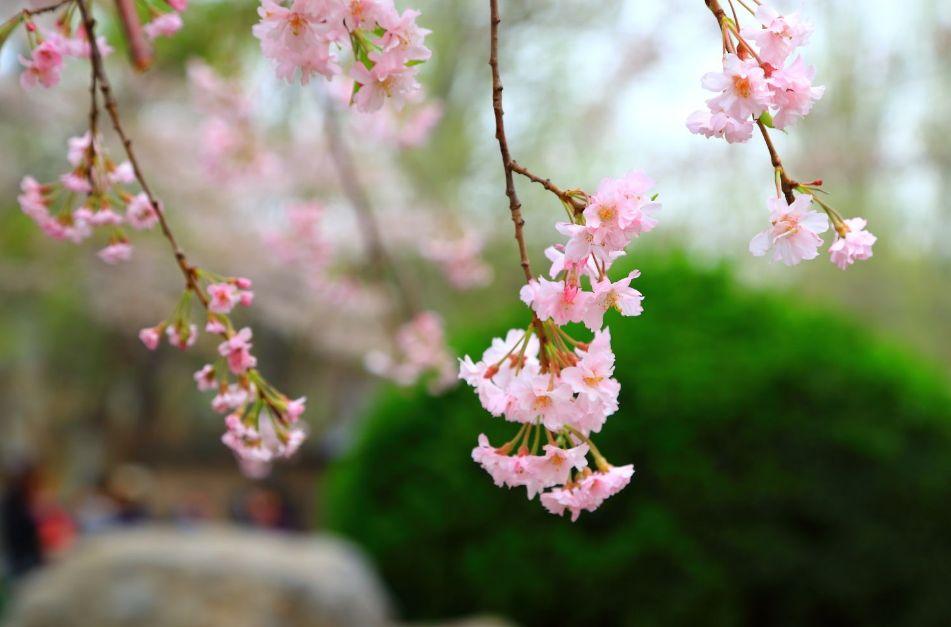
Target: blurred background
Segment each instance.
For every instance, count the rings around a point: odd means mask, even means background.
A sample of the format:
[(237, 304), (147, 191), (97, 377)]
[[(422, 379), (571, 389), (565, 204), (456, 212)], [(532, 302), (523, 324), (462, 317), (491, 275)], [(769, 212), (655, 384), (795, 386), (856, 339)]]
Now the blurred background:
[[(288, 86), (275, 80), (251, 34), (257, 2), (191, 0), (180, 34), (158, 42), (154, 68), (136, 75), (127, 62), (111, 1), (96, 4), (103, 30), (117, 50), (106, 62), (141, 160), (184, 246), (199, 264), (255, 280), (256, 305), (238, 315), (252, 327), (263, 373), (281, 389), (308, 398), (309, 437), (301, 454), (263, 480), (244, 479), (220, 439), (221, 421), (191, 380), (215, 346), (145, 351), (135, 335), (174, 308), (181, 282), (163, 241), (154, 232), (138, 238), (134, 260), (115, 268), (100, 263), (91, 247), (50, 241), (16, 207), (19, 180), (27, 174), (49, 181), (66, 169), (66, 140), (85, 131), (87, 71), (74, 60), (55, 90), (26, 92), (18, 86), (20, 33), (0, 51), (0, 406), (5, 564), (0, 615), (17, 625), (371, 625), (392, 621), (540, 625), (951, 625), (951, 244), (951, 5), (942, 0), (777, 3), (803, 12), (817, 27), (805, 54), (828, 91), (809, 117), (775, 141), (793, 175), (821, 179), (842, 215), (866, 217), (879, 238), (873, 259), (841, 272), (824, 257), (791, 269), (748, 256), (746, 243), (763, 225), (773, 177), (761, 142), (732, 146), (687, 133), (683, 120), (703, 103), (699, 77), (719, 63), (714, 21), (700, 2), (503, 2), (502, 65), (510, 143), (515, 159), (566, 188), (594, 189), (601, 178), (643, 168), (655, 179), (663, 206), (660, 227), (631, 246), (626, 263), (641, 270), (645, 315), (613, 324), (623, 407), (602, 432), (607, 456), (638, 469), (631, 487), (576, 524), (549, 515), (519, 492), (496, 489), (468, 457), (478, 433), (501, 434), (467, 388), (432, 397), (425, 389), (398, 389), (366, 373), (364, 355), (390, 345), (395, 304), (365, 257), (352, 211), (330, 164), (325, 127), (329, 110), (343, 128), (391, 252), (426, 306), (442, 314), (454, 354), (481, 354), (493, 336), (524, 325), (528, 311), (516, 300), (520, 278), (492, 127), (486, 3), (415, 0), (434, 57), (421, 68), (428, 101), (406, 111), (365, 116), (335, 106), (347, 85)], [(532, 261), (541, 269), (561, 209), (548, 194), (520, 181)], [(320, 203), (319, 231), (306, 259), (282, 254), (299, 203)], [(482, 267), (472, 281), (446, 276), (432, 243), (453, 250), (469, 245)], [(0, 0), (0, 19), (21, 7), (15, 0)]]

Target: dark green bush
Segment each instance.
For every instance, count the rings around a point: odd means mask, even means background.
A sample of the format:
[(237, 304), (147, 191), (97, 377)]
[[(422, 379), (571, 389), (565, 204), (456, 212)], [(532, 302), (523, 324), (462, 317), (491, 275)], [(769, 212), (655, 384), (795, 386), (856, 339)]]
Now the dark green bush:
[[(621, 412), (610, 419), (597, 442), (612, 462), (636, 464), (637, 474), (628, 489), (576, 523), (552, 516), (518, 490), (497, 489), (468, 456), (481, 430), (498, 442), (513, 428), (485, 413), (465, 386), (443, 397), (390, 392), (376, 405), (354, 449), (333, 471), (328, 482), (330, 526), (363, 545), (376, 560), (406, 618), (421, 619), (496, 611), (528, 625), (748, 626), (871, 625), (919, 627), (951, 623), (951, 399), (942, 376), (837, 317), (808, 311), (790, 300), (738, 288), (726, 271), (696, 271), (680, 260), (642, 263), (646, 313), (639, 319), (617, 320), (612, 326), (621, 390)], [(467, 332), (456, 346), (480, 355), (490, 337), (525, 322), (526, 310), (513, 311), (510, 319)]]

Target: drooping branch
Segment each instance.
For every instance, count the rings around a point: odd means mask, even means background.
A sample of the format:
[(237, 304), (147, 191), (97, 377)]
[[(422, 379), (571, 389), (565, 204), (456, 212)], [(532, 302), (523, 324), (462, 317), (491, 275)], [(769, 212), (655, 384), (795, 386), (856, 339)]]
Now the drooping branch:
[[(795, 199), (793, 191), (799, 185), (788, 176), (781, 159), (773, 143), (766, 125), (761, 119), (755, 121), (761, 133), (770, 156), (771, 163), (779, 178), (780, 188), (788, 204), (792, 204)], [(730, 44), (730, 34), (736, 37), (740, 44), (741, 52), (745, 51), (755, 57), (755, 53), (752, 48), (739, 34), (739, 24), (730, 22), (718, 0), (704, 0), (705, 4), (715, 18), (720, 29), (726, 46)]]
[(135, 178), (148, 199), (158, 219), (161, 231), (171, 247), (177, 263), (184, 277), (187, 289), (191, 290), (205, 309), (208, 309), (208, 299), (198, 282), (197, 270), (189, 261), (185, 253), (180, 246), (168, 224), (163, 208), (153, 194), (141, 168), (135, 153), (132, 141), (124, 129), (110, 82), (104, 69), (102, 54), (96, 38), (95, 22), (88, 4), (88, 0), (76, 0), (79, 8), (90, 47), (90, 62), (103, 99), (104, 106), (115, 130), (121, 141), (128, 160), (132, 166)]
[(115, 0), (121, 25), (129, 46), (129, 51), (134, 67), (141, 72), (149, 68), (152, 62), (152, 52), (149, 44), (145, 37), (134, 0)]
[(576, 215), (582, 213), (587, 205), (577, 197), (553, 184), (550, 179), (542, 177), (533, 173), (513, 160), (510, 162), (510, 166), (513, 171), (540, 185), (558, 197), (562, 202), (571, 207)]
[(324, 106), (325, 120), (325, 130), (329, 151), (343, 191), (354, 211), (364, 244), (370, 260), (381, 277), (388, 277), (397, 301), (408, 318), (420, 312), (419, 301), (413, 286), (402, 274), (399, 267), (395, 264), (384, 243), (378, 221), (369, 196), (360, 179), (351, 153), (341, 132), (338, 116), (333, 103), (328, 95)]
[(509, 207), (519, 251), (520, 262), (526, 281), (530, 281), (533, 277), (523, 233), (524, 221), (521, 210), (521, 204), (515, 188), (512, 163), (504, 125), (504, 116), (502, 96), (503, 88), (500, 75), (498, 57), (498, 31), (501, 20), (498, 5), (498, 0), (489, 0), (490, 8), (490, 58), (489, 62), (492, 74), (492, 98), (495, 123), (495, 136), (498, 142), (505, 176), (505, 192), (509, 202)]
[[(510, 154), (504, 124), (504, 116), (502, 95), (503, 89), (499, 68), (498, 51), (498, 33), (501, 19), (497, 0), (489, 0), (490, 10), (490, 56), (489, 63), (492, 75), (492, 99), (496, 130), (495, 135), (499, 146), (505, 177), (506, 195), (509, 201), (510, 216), (514, 226), (514, 236), (517, 243), (520, 259), (520, 264), (527, 282), (532, 280), (533, 276), (524, 236), (524, 219), (522, 215), (521, 206), (514, 183), (513, 161)], [(546, 344), (547, 340), (545, 325), (532, 310), (532, 324), (541, 345), (540, 358), (543, 369), (547, 368)]]

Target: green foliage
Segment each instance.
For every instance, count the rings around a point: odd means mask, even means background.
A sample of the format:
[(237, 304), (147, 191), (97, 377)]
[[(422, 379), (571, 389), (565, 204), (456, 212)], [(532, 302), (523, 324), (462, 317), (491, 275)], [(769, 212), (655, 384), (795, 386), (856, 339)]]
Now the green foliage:
[[(618, 376), (622, 383), (621, 412), (610, 419), (598, 442), (610, 461), (635, 464), (637, 473), (630, 487), (575, 524), (550, 515), (518, 490), (498, 489), (468, 457), (479, 431), (500, 442), (513, 427), (485, 414), (471, 390), (462, 387), (440, 398), (391, 391), (376, 406), (351, 454), (334, 468), (327, 485), (329, 526), (360, 542), (375, 559), (407, 618), (422, 619), (476, 612), (500, 612), (528, 625), (749, 626), (856, 625), (925, 626), (951, 623), (951, 599), (946, 590), (951, 572), (951, 401), (944, 381), (927, 367), (832, 315), (811, 312), (785, 299), (737, 288), (726, 271), (695, 271), (682, 260), (646, 262), (638, 286), (647, 295), (645, 316), (612, 324)], [(525, 322), (527, 313), (520, 309), (501, 322), (470, 330), (457, 346), (479, 355), (491, 337)]]

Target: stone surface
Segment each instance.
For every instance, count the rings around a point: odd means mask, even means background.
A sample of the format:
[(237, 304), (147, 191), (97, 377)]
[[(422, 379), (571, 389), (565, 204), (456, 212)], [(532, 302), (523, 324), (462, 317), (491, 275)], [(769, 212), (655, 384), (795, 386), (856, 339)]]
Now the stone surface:
[(189, 529), (151, 527), (112, 532), (87, 539), (63, 559), (26, 580), (16, 592), (7, 625), (15, 627), (370, 627), (389, 623), (390, 605), (380, 582), (357, 548), (341, 540), (326, 536), (288, 536), (223, 527), (212, 526)]

